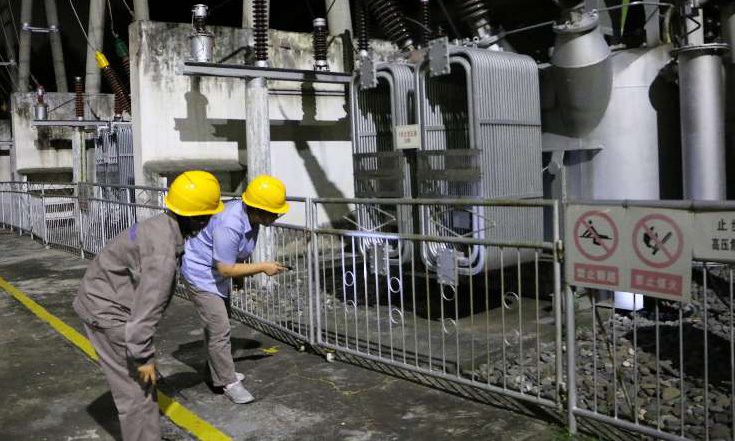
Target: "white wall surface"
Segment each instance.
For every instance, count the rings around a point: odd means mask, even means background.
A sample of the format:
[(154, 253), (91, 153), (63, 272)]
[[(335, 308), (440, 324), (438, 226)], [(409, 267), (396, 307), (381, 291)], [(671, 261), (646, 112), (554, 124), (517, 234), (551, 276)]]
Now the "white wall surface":
[[(12, 123), (15, 145), (16, 171), (21, 175), (32, 173), (42, 173), (69, 172), (72, 168), (72, 159), (71, 140), (74, 133), (77, 129), (68, 127), (32, 127), (31, 122), (34, 117), (34, 106), (36, 102), (36, 92), (12, 93)], [(75, 94), (69, 93), (45, 93), (45, 101), (51, 109), (55, 109), (48, 114), (48, 120), (76, 120), (73, 99)], [(106, 94), (101, 94), (85, 98), (85, 119), (96, 119), (94, 115), (102, 119), (109, 119), (112, 114), (112, 95)]]
[[(152, 22), (138, 22), (131, 25), (131, 64), (134, 136), (136, 159), (136, 183), (140, 185), (161, 185), (160, 175), (172, 176), (186, 169), (199, 168), (209, 170), (219, 175), (233, 171), (243, 171), (246, 163), (245, 119), (246, 89), (244, 79), (206, 77), (196, 78), (176, 74), (176, 67), (188, 58), (190, 25)], [(269, 112), (271, 121), (271, 161), (273, 173), (284, 181), (289, 195), (309, 197), (352, 197), (354, 193), (350, 129), (342, 85), (305, 85), (290, 82), (270, 82)], [(270, 66), (296, 69), (313, 69), (311, 34), (271, 31), (270, 36)], [(236, 28), (208, 27), (216, 36), (214, 60), (218, 61), (245, 46), (248, 40), (248, 30)], [(342, 71), (341, 42), (335, 39), (330, 47), (329, 62), (333, 71)], [(245, 63), (245, 51), (229, 59), (226, 63)], [(292, 214), (283, 220), (294, 223), (303, 222), (303, 215)], [(232, 182), (228, 190), (234, 190), (237, 183)]]

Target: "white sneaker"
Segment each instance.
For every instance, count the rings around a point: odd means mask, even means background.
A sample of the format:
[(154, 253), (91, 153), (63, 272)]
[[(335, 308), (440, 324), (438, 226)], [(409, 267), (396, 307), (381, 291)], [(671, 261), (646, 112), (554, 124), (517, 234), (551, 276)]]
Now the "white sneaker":
[(240, 381), (235, 381), (237, 382), (231, 384), (224, 387), (224, 394), (232, 401), (237, 404), (244, 404), (252, 402), (254, 398), (244, 387)]
[(236, 377), (237, 381), (243, 381), (245, 377), (244, 374), (237, 372), (236, 373)]

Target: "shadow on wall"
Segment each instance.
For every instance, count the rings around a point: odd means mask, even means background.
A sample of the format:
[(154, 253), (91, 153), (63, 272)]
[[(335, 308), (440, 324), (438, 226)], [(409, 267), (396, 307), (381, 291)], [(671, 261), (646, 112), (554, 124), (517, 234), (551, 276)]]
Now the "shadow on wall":
[(649, 92), (649, 99), (657, 114), (657, 120), (659, 151), (659, 178), (660, 198), (665, 200), (670, 199), (682, 199), (683, 195), (681, 133), (680, 117), (679, 92), (677, 82), (676, 66), (672, 61), (662, 69), (651, 85)]
[[(335, 121), (316, 121), (316, 95), (312, 84), (304, 83), (301, 88), (303, 117), (302, 121), (279, 121), (271, 125), (271, 141), (291, 141), (295, 142), (296, 151), (303, 161), (304, 166), (315, 189), (318, 197), (333, 198), (345, 198), (344, 194), (334, 182), (330, 179), (312, 151), (308, 141), (351, 141), (349, 121), (345, 118)], [(323, 206), (332, 225), (336, 225), (342, 222), (344, 217), (350, 213), (345, 204), (324, 204)]]
[(224, 141), (237, 142), (239, 151), (245, 149), (246, 137), (245, 120), (239, 119), (207, 119), (207, 110), (208, 98), (200, 92), (200, 77), (191, 77), (191, 90), (184, 95), (187, 105), (187, 118), (174, 118), (175, 123), (174, 130), (179, 131), (179, 138), (181, 142), (195, 142)]
[(726, 158), (727, 200), (735, 199), (735, 149), (731, 148), (735, 142), (735, 94), (731, 91), (735, 90), (735, 65), (727, 63), (725, 67), (726, 77), (726, 119), (725, 123), (726, 141)]
[[(349, 120), (345, 118), (337, 121), (316, 121), (316, 95), (312, 84), (303, 84), (302, 91), (303, 120), (299, 121), (277, 120), (271, 121), (271, 141), (283, 141), (294, 142), (297, 152), (303, 161), (306, 170), (312, 182), (318, 197), (328, 197), (341, 198), (346, 196), (328, 176), (311, 149), (309, 142), (342, 141), (351, 141)], [(174, 130), (178, 131), (180, 142), (195, 142), (222, 141), (236, 142), (240, 152), (246, 151), (246, 121), (241, 119), (208, 119), (207, 112), (208, 98), (200, 91), (200, 78), (191, 77), (191, 90), (184, 95), (187, 105), (187, 118), (174, 118), (175, 123)], [(348, 212), (346, 206), (324, 205), (331, 224), (339, 223)]]

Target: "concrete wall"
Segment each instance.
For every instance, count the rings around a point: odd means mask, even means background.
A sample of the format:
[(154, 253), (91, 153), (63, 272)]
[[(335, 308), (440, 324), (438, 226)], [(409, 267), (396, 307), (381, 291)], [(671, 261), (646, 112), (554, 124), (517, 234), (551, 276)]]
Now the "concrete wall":
[[(37, 178), (45, 174), (56, 175), (60, 172), (72, 172), (72, 138), (78, 129), (67, 127), (32, 127), (31, 122), (34, 117), (33, 107), (37, 101), (35, 92), (28, 93), (13, 93), (12, 98), (12, 127), (15, 141), (14, 150), (16, 172), (20, 175), (32, 175)], [(68, 93), (46, 93), (45, 100), (50, 110), (55, 109), (49, 113), (48, 120), (76, 120), (74, 106), (74, 94)], [(85, 119), (110, 119), (112, 115), (112, 95), (107, 94), (85, 97)], [(93, 136), (94, 132), (90, 132), (87, 136)]]
[[(136, 170), (136, 183), (140, 185), (162, 185), (165, 181), (161, 177), (172, 177), (185, 169), (200, 168), (212, 171), (222, 179), (225, 190), (236, 191), (246, 163), (245, 114), (246, 86), (244, 80), (231, 78), (191, 77), (175, 74), (176, 67), (188, 58), (190, 25), (147, 21), (130, 24), (131, 79)], [(271, 124), (272, 169), (274, 174), (284, 180), (290, 195), (301, 196), (350, 197), (354, 195), (349, 117), (344, 96), (344, 87), (339, 85), (311, 85), (274, 81), (269, 83), (270, 92), (269, 109)], [(274, 68), (313, 69), (312, 39), (310, 34), (270, 31), (270, 63)], [(240, 28), (208, 27), (216, 36), (214, 60), (219, 61), (233, 54), (226, 62), (243, 64), (248, 61), (245, 49), (249, 32)], [(336, 38), (329, 48), (329, 62), (333, 71), (343, 71), (341, 43)], [(293, 222), (301, 221), (300, 216), (288, 219)]]

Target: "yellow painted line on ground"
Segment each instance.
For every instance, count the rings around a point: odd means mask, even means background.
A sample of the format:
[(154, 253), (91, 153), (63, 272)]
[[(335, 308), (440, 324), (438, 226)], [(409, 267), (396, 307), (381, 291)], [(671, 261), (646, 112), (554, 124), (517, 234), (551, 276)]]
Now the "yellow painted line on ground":
[[(203, 441), (232, 441), (232, 439), (176, 401), (166, 395), (159, 390), (157, 393), (159, 406), (162, 412), (173, 422)], [(98, 361), (94, 348), (89, 340), (73, 328), (51, 314), (44, 308), (0, 276), (0, 288), (7, 292), (42, 320), (46, 322), (59, 333), (81, 350), (94, 361)]]

